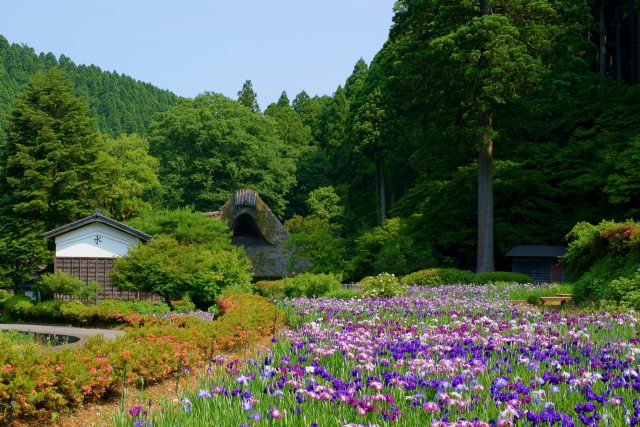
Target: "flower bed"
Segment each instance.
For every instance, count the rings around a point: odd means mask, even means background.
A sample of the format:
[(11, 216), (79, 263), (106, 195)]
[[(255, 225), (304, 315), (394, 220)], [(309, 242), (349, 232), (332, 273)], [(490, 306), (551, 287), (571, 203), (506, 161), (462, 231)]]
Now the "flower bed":
[(45, 353), (9, 347), (0, 356), (0, 414), (0, 425), (7, 420), (11, 410), (14, 418), (38, 418), (49, 417), (52, 412), (76, 407), (87, 401), (108, 397), (121, 392), (124, 381), (129, 385), (153, 383), (167, 378), (177, 371), (196, 365), (210, 358), (213, 338), (213, 351), (217, 353), (235, 350), (260, 336), (272, 334), (276, 308), (263, 298), (248, 294), (234, 293), (226, 296), (220, 301), (225, 310), (220, 318), (212, 322), (189, 316), (177, 316), (169, 318), (135, 315), (122, 316), (122, 320), (130, 324), (125, 336), (112, 341), (94, 337), (84, 347), (52, 353)]
[(163, 410), (136, 415), (122, 414), (115, 422), (120, 426), (151, 421), (153, 425), (220, 425), (237, 427), (286, 425), (305, 426), (378, 426), (389, 425), (442, 427), (447, 426), (518, 426), (638, 425), (640, 384), (640, 349), (639, 318), (636, 313), (618, 314), (540, 310), (527, 306), (511, 306), (507, 302), (509, 292), (493, 287), (448, 286), (423, 290), (412, 289), (413, 294), (402, 298), (345, 300), (323, 299), (295, 299), (284, 302), (293, 326), (273, 347), (270, 353), (241, 365), (230, 363), (210, 382), (186, 395), (179, 405), (163, 404)]

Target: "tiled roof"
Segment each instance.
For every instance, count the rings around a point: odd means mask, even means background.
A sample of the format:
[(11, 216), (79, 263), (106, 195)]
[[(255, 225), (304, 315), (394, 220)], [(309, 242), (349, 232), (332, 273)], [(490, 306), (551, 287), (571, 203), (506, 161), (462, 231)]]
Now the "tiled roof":
[(47, 232), (43, 234), (43, 237), (48, 238), (52, 238), (69, 232), (89, 224), (97, 222), (105, 224), (136, 237), (145, 242), (150, 240), (152, 236), (151, 236), (133, 228), (112, 219), (102, 214), (101, 210), (96, 210), (93, 214), (89, 216), (68, 224)]
[(568, 247), (562, 246), (529, 245), (519, 245), (511, 249), (505, 256), (508, 257), (551, 257), (556, 258), (565, 255)]

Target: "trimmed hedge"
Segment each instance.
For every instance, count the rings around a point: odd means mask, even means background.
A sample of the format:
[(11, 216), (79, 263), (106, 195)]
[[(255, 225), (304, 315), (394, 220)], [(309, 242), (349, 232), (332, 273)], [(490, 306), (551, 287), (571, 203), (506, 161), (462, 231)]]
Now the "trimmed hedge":
[[(5, 313), (15, 320), (23, 321), (34, 320), (42, 322), (62, 322), (79, 326), (96, 325), (108, 325), (118, 323), (118, 319), (122, 316), (135, 314), (148, 315), (157, 315), (170, 312), (169, 308), (164, 302), (141, 301), (127, 301), (107, 300), (94, 304), (86, 304), (76, 301), (47, 301), (40, 303), (35, 303), (27, 297), (22, 295), (14, 295), (2, 303)], [(193, 307), (192, 303), (189, 307)]]
[(429, 286), (436, 286), (452, 284), (489, 284), (501, 282), (516, 283), (532, 283), (533, 279), (529, 276), (521, 273), (511, 272), (491, 272), (474, 274), (470, 271), (451, 268), (432, 268), (414, 272), (402, 278), (402, 283), (406, 285)]
[(432, 268), (430, 269), (420, 270), (403, 277), (401, 281), (406, 285), (431, 286), (436, 286), (450, 284), (464, 284), (473, 283), (474, 274), (469, 271), (450, 268)]
[(497, 272), (478, 273), (474, 275), (473, 283), (482, 284), (491, 284), (500, 282), (513, 283), (518, 283), (522, 284), (527, 283), (533, 283), (533, 278), (530, 276), (522, 273), (512, 272), (507, 272), (495, 271)]

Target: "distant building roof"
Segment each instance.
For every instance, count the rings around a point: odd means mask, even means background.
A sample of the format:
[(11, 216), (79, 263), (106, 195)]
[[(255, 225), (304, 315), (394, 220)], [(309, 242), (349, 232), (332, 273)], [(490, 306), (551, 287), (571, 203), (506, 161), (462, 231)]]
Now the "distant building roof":
[(96, 210), (93, 214), (89, 216), (68, 224), (47, 232), (42, 235), (46, 238), (52, 238), (67, 233), (71, 231), (96, 222), (102, 223), (138, 238), (141, 240), (147, 242), (153, 237), (133, 228), (112, 219), (102, 214), (101, 210)]
[(506, 257), (551, 257), (555, 258), (563, 256), (567, 252), (567, 247), (563, 246), (528, 245), (520, 245), (514, 247), (509, 251), (507, 252)]

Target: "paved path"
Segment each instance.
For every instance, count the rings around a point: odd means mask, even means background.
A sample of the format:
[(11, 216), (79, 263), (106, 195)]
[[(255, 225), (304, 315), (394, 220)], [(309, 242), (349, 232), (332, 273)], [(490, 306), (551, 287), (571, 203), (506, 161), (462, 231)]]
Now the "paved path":
[(65, 344), (49, 348), (52, 350), (59, 350), (75, 346), (83, 345), (87, 340), (89, 338), (96, 335), (101, 335), (106, 339), (112, 339), (124, 335), (124, 331), (120, 330), (82, 328), (65, 326), (38, 325), (22, 324), (0, 324), (0, 330), (12, 330), (37, 333), (57, 335), (65, 335), (79, 338), (79, 341), (69, 344)]

